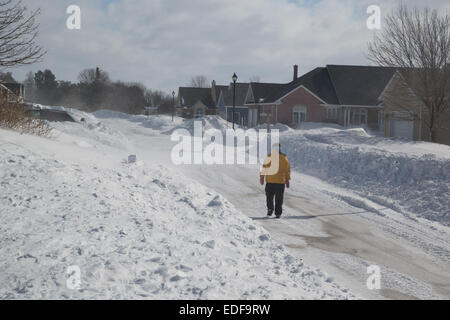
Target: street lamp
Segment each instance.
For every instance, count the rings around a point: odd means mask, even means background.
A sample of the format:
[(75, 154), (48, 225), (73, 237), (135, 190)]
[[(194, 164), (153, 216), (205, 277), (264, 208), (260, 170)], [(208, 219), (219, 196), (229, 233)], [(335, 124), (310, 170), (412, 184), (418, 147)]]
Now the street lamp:
[(233, 130), (235, 130), (235, 105), (236, 87), (236, 83), (238, 79), (238, 78), (235, 72), (233, 76), (232, 75), (233, 85), (233, 105), (232, 114), (233, 126)]
[(174, 122), (174, 118), (175, 106), (175, 91), (173, 91), (172, 94), (173, 98), (172, 113), (172, 122)]

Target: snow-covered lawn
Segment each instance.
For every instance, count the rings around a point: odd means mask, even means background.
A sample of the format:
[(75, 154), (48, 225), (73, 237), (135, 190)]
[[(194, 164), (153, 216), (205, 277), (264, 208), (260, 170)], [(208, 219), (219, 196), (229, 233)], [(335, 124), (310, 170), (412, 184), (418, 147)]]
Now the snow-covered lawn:
[[(93, 115), (72, 111), (76, 120), (85, 119), (80, 123), (56, 123), (52, 139), (17, 134), (11, 131), (0, 130), (0, 256), (0, 299), (188, 299), (345, 299), (354, 297), (350, 292), (321, 270), (307, 266), (302, 260), (292, 256), (284, 246), (272, 240), (268, 232), (243, 214), (223, 197), (165, 166), (147, 160), (129, 164), (126, 160), (136, 137), (127, 136), (104, 124)], [(70, 290), (65, 282), (74, 275), (66, 273), (71, 266), (78, 266), (81, 271), (81, 290)], [(168, 130), (168, 119), (160, 118), (150, 124), (149, 135), (154, 131)]]

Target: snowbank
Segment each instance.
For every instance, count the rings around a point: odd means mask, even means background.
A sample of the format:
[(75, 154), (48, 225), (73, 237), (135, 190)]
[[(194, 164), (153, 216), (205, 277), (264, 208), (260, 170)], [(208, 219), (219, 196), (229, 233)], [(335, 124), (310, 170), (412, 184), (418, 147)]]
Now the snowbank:
[[(92, 115), (73, 110), (69, 110), (79, 123), (55, 123), (55, 136), (51, 139), (22, 135), (0, 129), (0, 254), (2, 258), (0, 266), (0, 299), (129, 299), (324, 299), (346, 299), (354, 296), (318, 269), (312, 269), (290, 255), (286, 249), (271, 239), (267, 232), (245, 216), (218, 194), (170, 169), (140, 160), (133, 164), (127, 164), (128, 146), (134, 142), (101, 121), (112, 114), (107, 112)], [(144, 119), (140, 116), (127, 116), (144, 126), (165, 130), (169, 126), (167, 118)], [(74, 275), (66, 273), (72, 265), (81, 269), (81, 290), (69, 290), (66, 281)]]
[[(171, 135), (174, 131), (179, 130), (186, 130), (189, 134), (194, 135), (194, 130), (195, 122), (202, 122), (202, 127), (203, 133), (207, 133), (209, 131), (214, 130), (218, 130), (224, 133), (228, 129), (232, 129), (232, 123), (225, 120), (218, 116), (205, 116), (207, 117), (196, 119), (185, 119), (179, 124), (175, 126), (168, 130), (161, 132), (164, 134)], [(235, 125), (235, 128), (242, 128), (238, 125)]]
[(447, 226), (450, 225), (450, 161), (450, 147), (436, 144), (421, 142), (409, 142), (404, 140), (385, 139), (371, 136), (361, 129), (352, 129), (346, 130), (328, 127), (323, 129), (299, 130), (281, 136), (281, 141), (294, 169), (306, 174), (312, 175), (342, 187), (353, 190), (367, 198), (388, 207), (402, 212), (411, 218), (420, 217), (439, 222)]

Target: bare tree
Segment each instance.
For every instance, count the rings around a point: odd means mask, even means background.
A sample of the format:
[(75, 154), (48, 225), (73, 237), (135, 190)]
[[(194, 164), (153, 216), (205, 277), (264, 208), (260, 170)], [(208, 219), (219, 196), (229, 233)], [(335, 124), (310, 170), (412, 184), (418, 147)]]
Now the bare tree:
[(86, 69), (80, 72), (78, 76), (78, 81), (79, 79), (80, 83), (87, 84), (91, 84), (95, 82), (102, 83), (109, 83), (110, 79), (109, 74), (105, 71), (104, 71), (97, 67), (96, 69)]
[(190, 86), (193, 87), (201, 88), (205, 88), (209, 87), (209, 84), (206, 76), (202, 75), (200, 75), (193, 77), (191, 80)]
[(40, 12), (39, 8), (34, 11), (28, 12), (27, 7), (23, 5), (21, 1), (15, 2), (12, 0), (0, 0), (0, 66), (7, 67), (18, 65), (24, 65), (39, 62), (45, 53), (41, 47), (35, 43), (38, 35), (38, 26), (36, 19)]
[[(381, 66), (397, 67), (399, 75), (411, 94), (405, 95), (401, 94), (391, 95), (389, 102), (405, 109), (410, 110), (405, 99), (409, 100), (413, 94), (424, 107), (424, 121), (429, 131), (430, 141), (436, 141), (436, 132), (440, 125), (442, 119), (450, 109), (450, 12), (439, 12), (435, 10), (425, 9), (421, 11), (416, 8), (409, 10), (406, 5), (400, 5), (397, 9), (386, 17), (384, 29), (380, 32), (368, 46), (369, 51), (368, 58), (373, 62)], [(406, 88), (402, 88), (401, 92), (405, 92)]]

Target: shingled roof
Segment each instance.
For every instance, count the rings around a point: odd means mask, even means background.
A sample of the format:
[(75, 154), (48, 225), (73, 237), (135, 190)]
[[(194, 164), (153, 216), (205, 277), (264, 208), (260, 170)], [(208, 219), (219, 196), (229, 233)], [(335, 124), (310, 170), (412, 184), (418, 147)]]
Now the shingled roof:
[(398, 69), (390, 67), (358, 66), (327, 65), (327, 67), (331, 80), (334, 85), (335, 91), (338, 98), (339, 104), (346, 105), (378, 105), (378, 98), (393, 76)]
[(179, 99), (181, 106), (191, 107), (199, 101), (201, 101), (206, 107), (211, 108), (215, 108), (217, 104), (213, 101), (211, 93), (211, 88), (207, 88), (185, 87), (179, 87)]
[(322, 68), (317, 68), (309, 72), (288, 84), (282, 86), (282, 88), (267, 98), (267, 102), (271, 103), (275, 102), (290, 92), (301, 86), (303, 86), (329, 104), (337, 104), (339, 103), (332, 83), (328, 72), (327, 68), (320, 67)]
[[(243, 106), (245, 103), (245, 101), (248, 90), (250, 84), (248, 83), (236, 83), (236, 94), (235, 105), (238, 106)], [(230, 85), (225, 88), (227, 89), (223, 91), (224, 98), (224, 102), (225, 106), (232, 106), (233, 102), (233, 83), (230, 84)]]
[(258, 97), (265, 97), (265, 103), (275, 103), (283, 97), (301, 86), (303, 86), (328, 104), (341, 105), (352, 105), (371, 106), (379, 104), (378, 98), (393, 76), (398, 69), (389, 67), (358, 66), (336, 65), (328, 65), (325, 67), (320, 67), (311, 71), (291, 82), (283, 85), (266, 87), (263, 85), (253, 89)]
[(250, 84), (253, 95), (254, 101), (252, 102), (259, 103), (270, 103), (270, 97), (277, 95), (283, 88), (287, 84), (271, 83), (256, 83), (252, 82)]
[[(236, 106), (254, 103), (276, 103), (285, 96), (302, 85), (326, 103), (333, 105), (346, 105), (377, 106), (380, 102), (378, 99), (396, 72), (397, 70), (406, 71), (397, 68), (387, 67), (361, 66), (341, 65), (328, 65), (325, 67), (320, 67), (313, 70), (293, 81), (287, 84), (273, 83), (236, 83)], [(211, 88), (202, 88), (180, 87), (180, 97), (184, 102), (183, 106), (191, 106), (200, 101), (209, 108), (215, 108), (217, 103), (213, 100)], [(216, 99), (223, 93), (224, 101), (225, 105), (232, 105), (233, 94), (232, 85), (228, 86), (216, 86)], [(253, 101), (246, 101), (248, 91), (250, 86), (253, 94)]]

